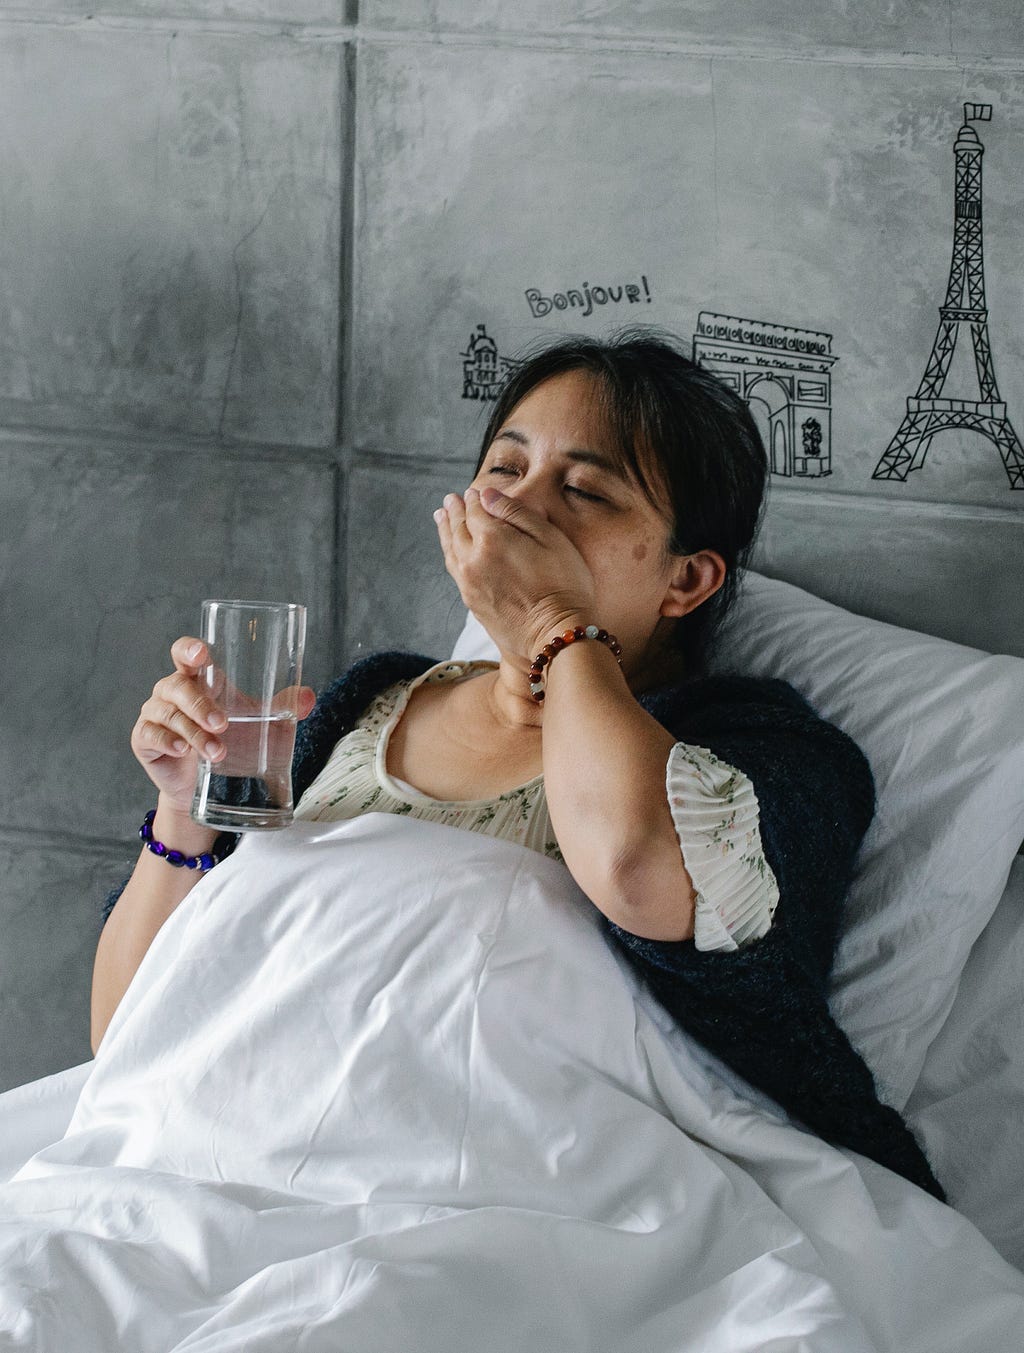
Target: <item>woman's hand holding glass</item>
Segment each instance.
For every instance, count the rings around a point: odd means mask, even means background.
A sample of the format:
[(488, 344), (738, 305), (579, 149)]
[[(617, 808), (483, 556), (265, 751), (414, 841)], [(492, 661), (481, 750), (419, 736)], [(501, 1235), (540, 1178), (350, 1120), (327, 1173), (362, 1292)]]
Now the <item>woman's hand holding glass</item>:
[[(184, 636), (174, 642), (170, 651), (175, 671), (157, 681), (150, 696), (142, 706), (131, 736), (132, 751), (159, 792), (161, 806), (187, 818), (191, 808), (200, 758), (221, 765), (228, 752), (222, 737), (227, 728), (227, 717), (200, 676), (209, 661), (208, 647), (196, 637)], [(298, 693), (298, 719), (306, 718), (316, 702), (314, 690), (303, 686)]]
[(446, 568), (458, 587), (464, 604), (479, 620), (503, 654), (529, 662), (555, 632), (584, 618), (587, 624), (596, 613), (595, 578), (581, 553), (563, 531), (519, 500), (488, 486), (481, 491), (469, 487), (464, 496), (449, 494), (435, 516)]

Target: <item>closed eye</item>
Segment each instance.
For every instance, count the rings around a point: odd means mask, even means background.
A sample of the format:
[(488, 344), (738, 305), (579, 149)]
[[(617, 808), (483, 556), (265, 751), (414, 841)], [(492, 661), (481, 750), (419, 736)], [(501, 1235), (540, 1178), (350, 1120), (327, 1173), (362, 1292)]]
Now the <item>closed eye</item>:
[[(598, 503), (603, 503), (608, 501), (601, 496), (591, 493), (571, 484), (564, 485), (564, 491), (583, 500)], [(514, 467), (503, 465), (495, 465), (488, 468), (487, 474), (517, 477), (518, 472)]]
[(590, 493), (572, 485), (565, 485), (565, 492), (571, 494), (575, 495), (585, 500), (597, 503), (602, 503), (608, 501), (601, 496)]

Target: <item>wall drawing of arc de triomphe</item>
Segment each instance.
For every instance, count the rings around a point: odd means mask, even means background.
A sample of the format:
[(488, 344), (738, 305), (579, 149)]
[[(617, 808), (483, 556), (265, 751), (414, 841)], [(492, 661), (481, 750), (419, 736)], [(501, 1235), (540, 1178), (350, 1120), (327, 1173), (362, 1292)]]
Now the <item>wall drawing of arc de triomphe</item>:
[(693, 360), (710, 369), (747, 401), (764, 437), (773, 474), (789, 477), (802, 476), (822, 477), (831, 474), (831, 368), (837, 357), (831, 354), (831, 334), (701, 311), (693, 341)]

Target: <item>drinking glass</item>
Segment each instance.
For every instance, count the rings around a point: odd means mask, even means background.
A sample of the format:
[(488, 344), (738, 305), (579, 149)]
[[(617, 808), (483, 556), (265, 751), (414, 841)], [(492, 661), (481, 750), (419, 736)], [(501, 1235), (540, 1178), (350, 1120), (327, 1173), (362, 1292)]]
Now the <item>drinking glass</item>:
[(305, 637), (306, 609), (300, 604), (235, 600), (205, 600), (202, 604), (201, 636), (209, 649), (209, 661), (199, 678), (228, 719), (227, 728), (217, 736), (226, 748), (226, 755), (216, 763), (200, 758), (191, 818), (208, 826), (235, 831), (285, 828), (293, 819), (291, 768), (297, 722), (297, 707)]

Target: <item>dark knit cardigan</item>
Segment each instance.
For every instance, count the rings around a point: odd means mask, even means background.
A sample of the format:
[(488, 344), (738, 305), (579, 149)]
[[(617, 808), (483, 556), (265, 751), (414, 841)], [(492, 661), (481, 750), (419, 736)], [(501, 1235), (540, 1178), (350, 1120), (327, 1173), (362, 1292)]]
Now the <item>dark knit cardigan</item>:
[[(769, 933), (734, 952), (698, 951), (692, 941), (656, 941), (632, 935), (604, 918), (604, 930), (661, 1004), (687, 1032), (823, 1139), (873, 1158), (944, 1201), (945, 1195), (914, 1136), (897, 1110), (880, 1102), (871, 1071), (835, 1021), (828, 1005), (828, 982), (839, 937), (842, 911), (858, 849), (874, 813), (874, 781), (866, 758), (849, 736), (819, 717), (793, 688), (782, 681), (716, 674), (643, 694), (639, 703), (679, 741), (702, 746), (749, 777), (758, 799), (763, 850), (779, 886), (779, 901)], [(415, 654), (385, 651), (362, 659), (323, 692), (310, 716), (299, 725), (292, 774), (296, 803), (323, 767), (333, 749), (379, 692), (396, 682), (418, 676), (437, 660)], [(106, 899), (104, 921), (119, 897), (123, 884)]]

